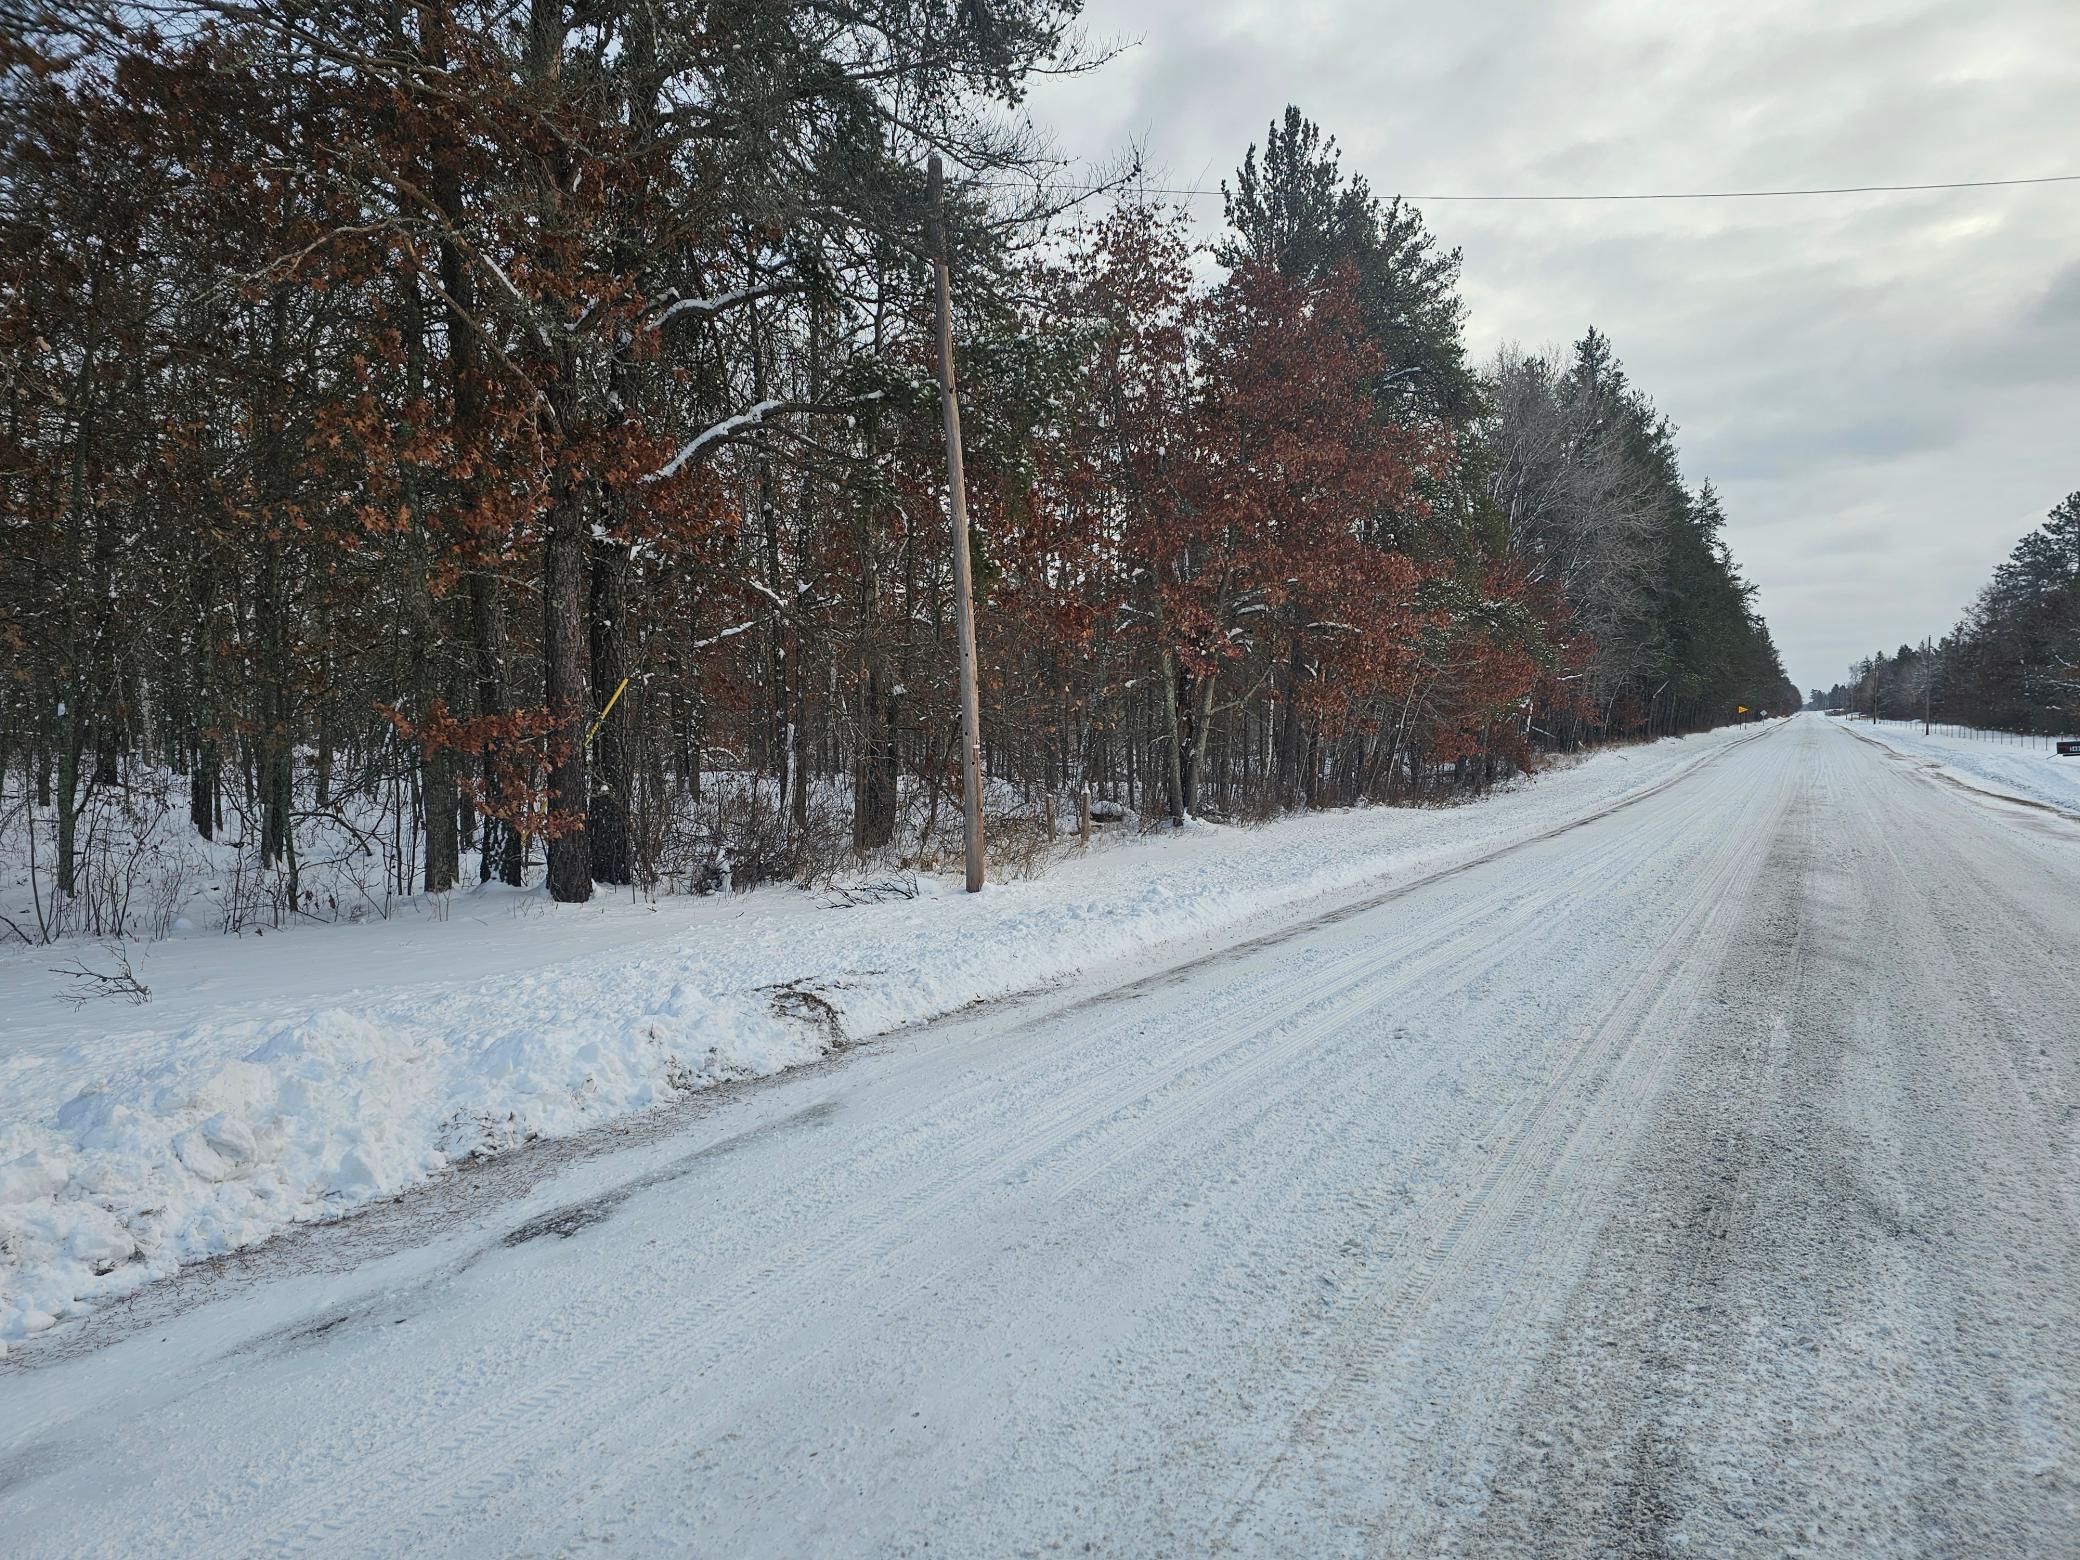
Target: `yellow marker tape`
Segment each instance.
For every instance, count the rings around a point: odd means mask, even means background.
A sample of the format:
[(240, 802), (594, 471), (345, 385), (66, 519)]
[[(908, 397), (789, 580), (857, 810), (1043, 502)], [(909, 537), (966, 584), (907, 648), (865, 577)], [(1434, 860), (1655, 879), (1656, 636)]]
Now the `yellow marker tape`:
[(589, 731), (584, 744), (589, 747), (631, 679), (624, 677)]

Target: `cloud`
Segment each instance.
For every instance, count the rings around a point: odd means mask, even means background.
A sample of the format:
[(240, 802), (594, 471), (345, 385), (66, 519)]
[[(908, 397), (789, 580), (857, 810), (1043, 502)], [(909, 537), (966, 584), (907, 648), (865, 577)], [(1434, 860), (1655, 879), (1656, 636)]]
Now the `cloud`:
[[(1771, 201), (1540, 205), (1426, 204), (1425, 215), (1446, 243), (1463, 249), (1470, 346), (1571, 341), (1591, 322), (1611, 335), (1635, 380), (1681, 426), (1686, 471), (1717, 480), (1728, 507), (1729, 536), (1800, 683), (1831, 682), (1860, 654), (1947, 630), (1993, 565), (2080, 477), (2080, 184), (2025, 189)], [(1033, 113), (1076, 152), (1097, 159), (1136, 139), (1171, 179), (1217, 185), (1289, 100), (1339, 138), (1345, 162), (1386, 194), (1513, 193), (1783, 187), (2080, 173), (2080, 8), (2066, 0), (1725, 0), (1672, 7), (1654, 0), (1512, 0), (1455, 8), (1375, 0), (1089, 0), (1088, 27), (1145, 40), (1113, 67), (1036, 92)], [(1218, 196), (1192, 202), (1208, 231), (1221, 221)]]
[(2065, 332), (2080, 330), (2080, 260), (2067, 266), (2055, 276), (2031, 311), (2034, 324), (2048, 331)]

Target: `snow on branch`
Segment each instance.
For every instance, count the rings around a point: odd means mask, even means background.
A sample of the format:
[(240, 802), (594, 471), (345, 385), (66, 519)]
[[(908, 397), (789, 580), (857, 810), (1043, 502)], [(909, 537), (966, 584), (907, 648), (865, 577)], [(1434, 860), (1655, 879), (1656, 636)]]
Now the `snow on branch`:
[(785, 402), (769, 399), (758, 403), (746, 411), (732, 416), (712, 425), (682, 447), (673, 458), (662, 467), (645, 477), (643, 481), (652, 482), (673, 476), (706, 445), (744, 428), (758, 426), (768, 414), (781, 408)]
[(687, 647), (693, 651), (699, 651), (713, 646), (748, 631), (757, 625), (757, 620), (753, 619), (733, 626), (711, 636), (693, 642)]
[(646, 329), (659, 330), (670, 320), (682, 314), (715, 315), (733, 307), (765, 297), (797, 290), (799, 285), (791, 282), (773, 282), (750, 287), (737, 288), (711, 298), (680, 298), (672, 302), (647, 323)]
[(493, 258), (474, 246), (468, 246), (467, 250), (497, 282), (503, 291), (518, 309), (522, 320), (527, 326), (538, 344), (547, 349), (549, 340), (535, 314), (531, 303)]
[(788, 401), (776, 399), (763, 400), (745, 411), (726, 418), (706, 429), (686, 444), (663, 466), (641, 479), (645, 484), (674, 476), (697, 454), (708, 445), (727, 438), (745, 429), (759, 426), (767, 417), (778, 412), (838, 413), (880, 399), (884, 393), (877, 390), (839, 402)]

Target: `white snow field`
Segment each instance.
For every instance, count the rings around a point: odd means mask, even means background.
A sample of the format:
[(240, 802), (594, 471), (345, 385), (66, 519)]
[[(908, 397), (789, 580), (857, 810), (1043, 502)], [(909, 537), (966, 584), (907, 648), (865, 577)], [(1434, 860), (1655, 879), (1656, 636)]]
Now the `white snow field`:
[[(0, 1364), (0, 1551), (39, 1554), (2057, 1554), (2080, 1552), (2080, 823), (1964, 790), (1818, 716), (1692, 747), (1572, 826), (1525, 808), (1520, 833), (1223, 945), (1185, 891), (1200, 941), (437, 1178), (342, 1225), (302, 1230), (194, 1269), (29, 1340)], [(911, 952), (940, 1002), (1064, 971), (1054, 932), (952, 941), (961, 912), (1048, 929), (1090, 887), (846, 914), (880, 969), (910, 925), (952, 945)], [(529, 979), (558, 1023), (592, 1019), (570, 985), (668, 980), (672, 938)], [(1371, 816), (1311, 820), (1278, 838), (1325, 885), (1357, 883)], [(474, 1000), (517, 1023), (511, 983), (451, 995), (415, 1034), (458, 1033)], [(1226, 861), (1220, 893), (1276, 901), (1274, 888), (1231, 881), (1230, 840), (1178, 843)]]
[(580, 1130), (723, 1080), (766, 1074), (823, 1056), (839, 1031), (856, 1040), (1090, 970), (1145, 968), (1149, 957), (1202, 945), (1270, 912), (1448, 865), (1637, 795), (1737, 739), (1733, 731), (1602, 754), (1469, 807), (1328, 814), (1256, 831), (1195, 827), (1183, 836), (1114, 841), (1033, 881), (994, 886), (976, 902), (927, 880), (924, 899), (843, 908), (793, 890), (642, 905), (608, 895), (588, 907), (560, 907), (501, 888), (462, 897), (446, 922), (406, 921), (132, 945), (133, 969), (154, 995), (141, 1009), (105, 1000), (69, 1008), (67, 966), (110, 967), (113, 955), (90, 944), (0, 953), (0, 1350), (206, 1256), (246, 1248), (293, 1224), (336, 1217), (433, 1177), (475, 1154)]
[(1925, 736), (1918, 722), (1875, 722), (1841, 717), (1841, 723), (1851, 731), (1935, 767), (1954, 781), (2014, 798), (2032, 801), (2080, 816), (2080, 757), (2059, 757), (2054, 742), (2044, 739), (2020, 739), (2001, 733), (1950, 734), (1938, 729)]

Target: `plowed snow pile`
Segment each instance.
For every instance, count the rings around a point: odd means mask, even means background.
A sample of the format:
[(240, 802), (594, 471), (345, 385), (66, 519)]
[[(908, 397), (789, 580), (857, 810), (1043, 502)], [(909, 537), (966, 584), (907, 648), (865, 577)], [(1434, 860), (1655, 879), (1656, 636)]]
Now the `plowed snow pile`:
[(1951, 734), (1940, 729), (1925, 735), (1916, 721), (1873, 723), (1865, 720), (1842, 718), (1840, 723), (1857, 735), (1872, 739), (1912, 759), (1935, 765), (1951, 777), (1982, 790), (2023, 799), (2080, 815), (2080, 758), (2059, 756), (2049, 739), (2020, 739), (2003, 733)]

